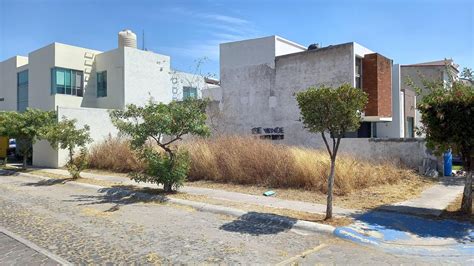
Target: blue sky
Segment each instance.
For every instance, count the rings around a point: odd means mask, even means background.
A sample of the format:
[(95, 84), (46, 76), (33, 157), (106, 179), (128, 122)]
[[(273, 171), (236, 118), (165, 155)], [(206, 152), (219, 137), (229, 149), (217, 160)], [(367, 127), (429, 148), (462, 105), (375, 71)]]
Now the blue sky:
[(177, 69), (187, 71), (195, 69), (197, 59), (205, 57), (209, 58), (202, 67), (202, 72), (218, 73), (218, 43), (272, 35), (278, 35), (306, 46), (312, 43), (320, 43), (324, 46), (353, 41), (357, 42), (392, 59), (397, 63), (407, 64), (448, 58), (452, 58), (462, 66), (474, 68), (474, 2), (466, 0), (438, 1), (415, 0), (387, 1), (364, 0), (346, 1), (280, 1), (276, 0), (204, 1), (155, 1), (127, 0), (122, 1), (60, 0), (0, 0), (0, 62), (15, 55), (26, 55), (30, 52), (55, 41), (104, 51), (117, 48), (117, 31), (127, 28), (137, 32), (140, 47), (144, 30), (147, 50), (172, 56), (172, 66)]

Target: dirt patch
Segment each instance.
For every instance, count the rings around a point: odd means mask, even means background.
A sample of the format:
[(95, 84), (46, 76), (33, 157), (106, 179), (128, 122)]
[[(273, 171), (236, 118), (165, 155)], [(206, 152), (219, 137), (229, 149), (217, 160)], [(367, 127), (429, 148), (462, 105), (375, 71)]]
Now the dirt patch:
[(334, 217), (329, 220), (324, 220), (324, 215), (292, 210), (291, 209), (279, 208), (266, 207), (258, 205), (241, 203), (230, 201), (218, 199), (211, 198), (206, 196), (198, 195), (194, 195), (182, 193), (177, 194), (169, 195), (170, 198), (175, 198), (188, 200), (193, 201), (234, 208), (250, 212), (251, 210), (252, 212), (269, 213), (284, 216), (296, 219), (319, 223), (332, 225), (333, 226), (344, 226), (352, 223), (354, 221), (350, 218), (346, 217)]
[(440, 216), (440, 218), (457, 220), (460, 221), (466, 222), (466, 221), (474, 224), (474, 207), (472, 212), (471, 215), (467, 215), (463, 213), (460, 212), (460, 208), (462, 200), (462, 194), (461, 194), (456, 198), (457, 199), (448, 205), (448, 206), (443, 212)]
[[(435, 181), (420, 177), (412, 179), (408, 179), (400, 183), (376, 186), (352, 192), (346, 195), (338, 195), (334, 196), (334, 205), (339, 207), (351, 209), (361, 209), (359, 210), (371, 209), (379, 206), (407, 200), (418, 196), (422, 191), (435, 184)], [(192, 182), (187, 182), (186, 185), (191, 186), (223, 190), (255, 195), (259, 195), (268, 190), (272, 190), (276, 192), (275, 197), (283, 199), (301, 201), (322, 204), (326, 204), (326, 195), (317, 191), (309, 191), (301, 189), (285, 189), (279, 188), (275, 189), (268, 187), (249, 185), (243, 185), (227, 183), (219, 183), (208, 181), (196, 181)]]

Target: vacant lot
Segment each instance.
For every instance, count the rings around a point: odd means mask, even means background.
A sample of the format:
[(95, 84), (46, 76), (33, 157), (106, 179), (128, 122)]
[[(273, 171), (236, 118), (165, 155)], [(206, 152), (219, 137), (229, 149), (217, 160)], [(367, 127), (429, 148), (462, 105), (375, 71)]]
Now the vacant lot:
[[(208, 140), (195, 140), (184, 143), (180, 148), (185, 148), (190, 152), (191, 166), (188, 185), (227, 190), (259, 195), (270, 188), (277, 192), (276, 197), (287, 199), (320, 203), (324, 203), (327, 190), (327, 176), (329, 169), (329, 162), (328, 155), (324, 151), (277, 145), (268, 141), (251, 138), (239, 137), (223, 137), (218, 139)], [(378, 164), (358, 160), (349, 156), (340, 156), (337, 161), (335, 184), (335, 204), (341, 207), (359, 209), (365, 209), (401, 201), (415, 197), (434, 182), (418, 175), (411, 170), (387, 162)], [(125, 173), (139, 169), (143, 166), (134, 152), (130, 149), (125, 139), (110, 138), (104, 142), (92, 148), (90, 158), (92, 168)]]

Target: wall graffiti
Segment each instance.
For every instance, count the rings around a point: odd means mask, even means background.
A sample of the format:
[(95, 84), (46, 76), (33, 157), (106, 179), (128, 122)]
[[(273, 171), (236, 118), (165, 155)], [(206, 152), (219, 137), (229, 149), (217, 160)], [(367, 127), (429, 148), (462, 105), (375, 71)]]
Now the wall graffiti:
[(279, 140), (284, 139), (284, 128), (282, 127), (255, 127), (251, 129), (252, 134), (257, 135), (262, 139), (264, 139)]

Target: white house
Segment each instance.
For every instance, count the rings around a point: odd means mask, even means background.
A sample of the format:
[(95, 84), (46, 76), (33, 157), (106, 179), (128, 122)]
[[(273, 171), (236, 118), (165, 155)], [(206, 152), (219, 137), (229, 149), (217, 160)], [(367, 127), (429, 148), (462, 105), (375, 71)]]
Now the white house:
[[(107, 109), (123, 108), (128, 104), (143, 104), (153, 96), (154, 100), (166, 103), (186, 97), (200, 97), (201, 90), (206, 86), (204, 78), (200, 76), (173, 70), (170, 66), (171, 57), (136, 48), (136, 35), (127, 29), (119, 33), (119, 42), (118, 48), (105, 52), (58, 43), (54, 43), (29, 53), (27, 57), (16, 56), (0, 63), (0, 110), (11, 110), (22, 111), (28, 107), (46, 110), (57, 110), (59, 117), (77, 118), (79, 126), (87, 124), (91, 127), (91, 135), (94, 140), (100, 141), (110, 133), (116, 133), (116, 129), (112, 126), (108, 117)], [(63, 151), (54, 151), (46, 142), (42, 141), (33, 146), (33, 165), (56, 167), (64, 164), (67, 154)]]

